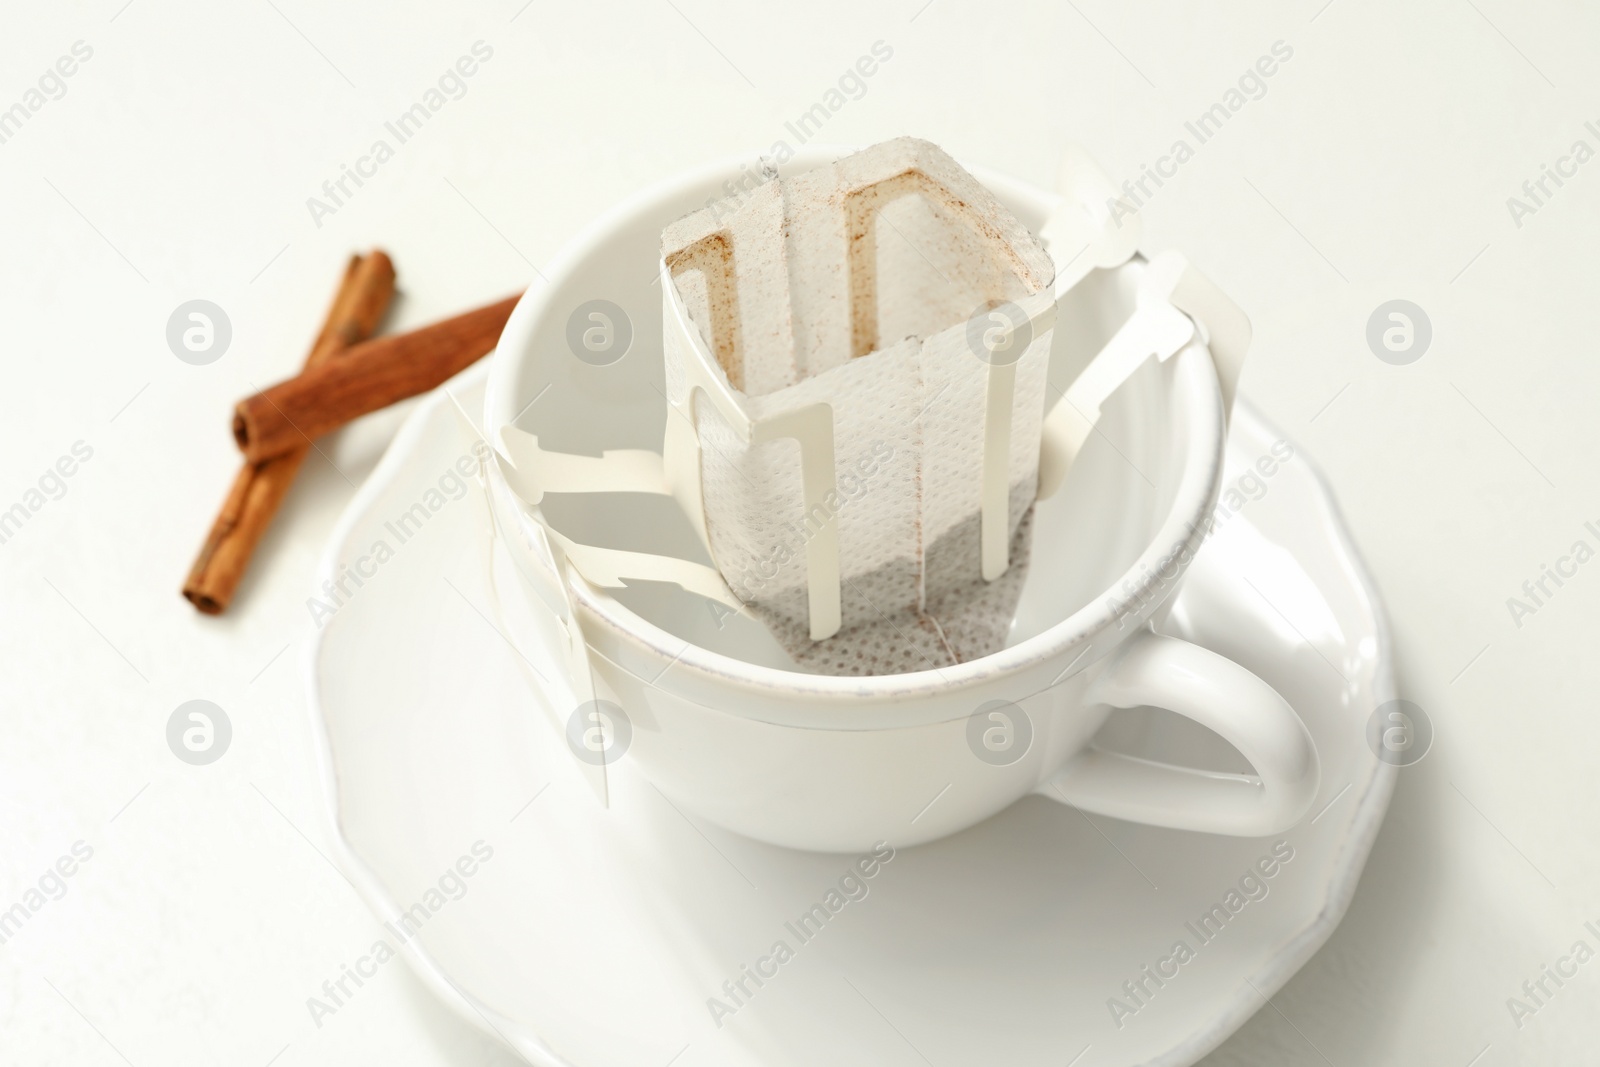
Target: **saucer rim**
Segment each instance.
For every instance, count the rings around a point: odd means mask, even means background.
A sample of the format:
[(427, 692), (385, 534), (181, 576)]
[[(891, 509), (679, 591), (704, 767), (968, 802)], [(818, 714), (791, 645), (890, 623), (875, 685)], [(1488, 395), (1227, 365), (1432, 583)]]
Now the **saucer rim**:
[[(1396, 766), (1374, 759), (1356, 810), (1343, 827), (1324, 900), (1316, 915), (1225, 998), (1220, 997), (1214, 1016), (1164, 1053), (1146, 1062), (1145, 1067), (1188, 1067), (1213, 1051), (1236, 1031), (1316, 953), (1346, 914), (1388, 806), (1397, 775)], [(401, 910), (381, 879), (346, 836), (342, 820), (342, 796), (329, 723), (322, 709), (318, 671), (325, 639), (341, 619), (337, 614), (308, 640), (300, 661), (323, 800), (319, 814), (332, 841), (335, 863), (377, 917), (393, 921)], [(451, 392), (475, 388), (487, 374), (486, 364), (478, 363), (427, 396), (406, 419), (367, 480), (357, 489), (328, 538), (312, 587), (335, 575), (355, 528), (415, 454), (421, 438)], [(403, 943), (399, 950), (422, 983), (465, 1022), (496, 1038), (535, 1067), (584, 1067), (561, 1056), (531, 1030), (491, 1009), (456, 984), (432, 954), (415, 939)], [(1373, 624), (1375, 646), (1372, 688), (1381, 703), (1395, 693), (1394, 652), (1389, 624), (1374, 583), (1321, 468), (1297, 447), (1296, 456), (1306, 463), (1314, 493), (1325, 509), (1326, 521), (1319, 524), (1341, 558)], [(1287, 440), (1281, 432), (1242, 397), (1236, 398), (1260, 424)]]

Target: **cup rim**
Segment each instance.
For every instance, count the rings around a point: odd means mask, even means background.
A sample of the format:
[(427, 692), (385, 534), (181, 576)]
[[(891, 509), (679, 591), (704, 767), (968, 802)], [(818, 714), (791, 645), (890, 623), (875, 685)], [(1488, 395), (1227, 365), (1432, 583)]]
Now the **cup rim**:
[[(1126, 571), (1088, 602), (1038, 634), (974, 660), (950, 666), (889, 675), (855, 676), (821, 675), (751, 663), (689, 642), (667, 631), (575, 575), (566, 583), (575, 606), (631, 648), (663, 666), (662, 675), (683, 667), (712, 682), (777, 699), (813, 698), (854, 704), (903, 701), (950, 695), (1044, 664), (1077, 647), (1089, 648), (1094, 638), (1122, 618), (1148, 613), (1169, 596), (1207, 532), (1206, 515), (1220, 488), (1226, 429), (1215, 366), (1200, 334), (1171, 359), (1178, 363), (1174, 395), (1187, 413), (1187, 439), (1176, 493), (1160, 528)], [(526, 293), (513, 310), (490, 363), (483, 413), (491, 447), (515, 402), (511, 392), (534, 329), (565, 280), (589, 257), (601, 240), (651, 208), (736, 173), (750, 162), (747, 156), (727, 156), (634, 192), (574, 235), (545, 269), (547, 284)], [(1001, 198), (1054, 204), (1060, 197), (1029, 183), (979, 166), (967, 168)], [(805, 145), (785, 167), (821, 165), (857, 150), (850, 145)], [(1183, 560), (1175, 573), (1163, 578), (1160, 573), (1174, 559)], [(1069, 673), (1076, 674), (1095, 661), (1087, 659)], [(1165, 594), (1145, 599), (1162, 585), (1169, 587)], [(518, 509), (518, 522), (535, 521)]]

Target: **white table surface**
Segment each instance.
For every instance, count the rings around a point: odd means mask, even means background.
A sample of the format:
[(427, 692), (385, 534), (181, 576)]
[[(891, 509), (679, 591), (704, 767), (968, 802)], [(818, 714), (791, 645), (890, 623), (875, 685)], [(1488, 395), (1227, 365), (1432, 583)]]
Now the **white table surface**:
[[(368, 942), (373, 920), (319, 853), (318, 792), (298, 667), (312, 566), (340, 510), (375, 462), (402, 413), (386, 411), (331, 439), (307, 466), (228, 616), (200, 618), (177, 592), (238, 461), (226, 431), (231, 401), (297, 367), (348, 253), (379, 244), (395, 256), (402, 290), (390, 326), (406, 328), (525, 286), (579, 226), (631, 191), (709, 158), (767, 148), (879, 39), (894, 53), (817, 138), (858, 144), (913, 132), (962, 157), (1048, 185), (1066, 141), (1081, 140), (1116, 178), (1135, 178), (1280, 39), (1294, 54), (1143, 209), (1147, 249), (1182, 248), (1249, 311), (1256, 332), (1242, 388), (1327, 471), (1391, 611), (1403, 694), (1425, 708), (1438, 734), (1432, 753), (1406, 771), (1346, 922), (1301, 974), (1206, 1064), (1499, 1065), (1593, 1062), (1600, 1022), (1600, 962), (1589, 962), (1518, 1028), (1505, 1003), (1600, 922), (1596, 685), (1600, 563), (1586, 563), (1533, 614), (1514, 620), (1506, 602), (1600, 521), (1592, 426), (1600, 389), (1594, 231), (1600, 220), (1600, 162), (1588, 162), (1518, 225), (1505, 201), (1600, 126), (1600, 8), (1503, 0), (1335, 1), (1000, 6), (960, 0), (796, 4), (766, 12), (718, 0), (315, 4), (302, 0), (102, 0), (11, 6), (0, 39), (0, 109), (17, 102), (80, 39), (93, 54), (0, 148), (1, 511), (82, 440), (94, 453), (0, 550), (0, 909), (17, 902), (77, 840), (94, 852), (0, 949), (0, 1062), (8, 1064), (508, 1064), (510, 1057), (438, 1006), (404, 968), (390, 969), (319, 1029), (304, 1001)], [(340, 209), (316, 224), (305, 203), (479, 39), (493, 58)], [(197, 697), (225, 707), (236, 735), (219, 763), (192, 768), (168, 751), (164, 727), (177, 704)], [(224, 307), (235, 331), (229, 351), (207, 367), (179, 362), (164, 341), (169, 313), (197, 296)], [(1422, 360), (1403, 367), (1379, 361), (1364, 341), (1371, 311), (1397, 297), (1424, 307), (1435, 335)]]

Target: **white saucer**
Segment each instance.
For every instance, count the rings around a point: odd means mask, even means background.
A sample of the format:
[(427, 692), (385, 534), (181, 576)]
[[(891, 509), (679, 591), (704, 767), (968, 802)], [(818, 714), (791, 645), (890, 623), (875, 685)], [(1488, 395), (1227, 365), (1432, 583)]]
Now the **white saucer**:
[[(1192, 566), (1167, 628), (1233, 658), (1265, 678), (1295, 706), (1317, 740), (1323, 765), (1323, 790), (1301, 826), (1270, 840), (1209, 836), (1121, 823), (1032, 797), (965, 833), (898, 853), (806, 943), (786, 927), (835, 888), (852, 858), (789, 852), (689, 820), (622, 761), (612, 769), (612, 808), (602, 809), (543, 715), (531, 712), (519, 657), (499, 634), (487, 567), (486, 511), (476, 489), (453, 501), (449, 469), (463, 451), (447, 397), (434, 395), (414, 413), (342, 518), (318, 582), (366, 556), (365, 578), (312, 642), (306, 668), (339, 864), (385, 922), (420, 902), (420, 928), (407, 940), (386, 934), (438, 996), (537, 1065), (738, 1065), (1191, 1064), (1219, 1044), (1306, 962), (1343, 916), (1391, 794), (1395, 768), (1376, 759), (1363, 738), (1371, 711), (1394, 696), (1391, 655), (1380, 607), (1322, 481), (1300, 452), (1250, 489), (1260, 496), (1224, 520)], [(1235, 769), (1233, 750), (1166, 712), (1124, 713), (1101, 733), (1105, 744), (1161, 759)], [(1241, 401), (1228, 448), (1228, 486), (1280, 437)], [(1281, 839), (1294, 857), (1274, 867), (1261, 900), (1226, 896)], [(782, 940), (794, 954), (758, 987), (743, 975)], [(482, 364), (451, 385), (469, 411), (481, 408)], [(1161, 967), (1181, 939), (1193, 953), (1158, 987), (1141, 969)], [(1239, 907), (1204, 944), (1194, 928), (1216, 904)], [(396, 523), (419, 502), (429, 513), (401, 544)], [(738, 1010), (714, 1023), (708, 997)], [(728, 994), (722, 983), (743, 980), (748, 997)], [(1139, 1004), (1122, 987), (1143, 981)]]

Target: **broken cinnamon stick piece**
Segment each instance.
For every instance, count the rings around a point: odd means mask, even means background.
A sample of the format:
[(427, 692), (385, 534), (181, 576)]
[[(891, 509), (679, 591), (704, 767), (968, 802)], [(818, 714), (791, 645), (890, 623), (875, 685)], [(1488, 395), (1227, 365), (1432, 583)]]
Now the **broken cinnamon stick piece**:
[[(218, 614), (227, 608), (257, 546), (309, 450), (309, 445), (258, 464), (247, 463), (241, 468), (183, 585), (183, 594), (201, 613)], [(307, 357), (305, 367), (314, 368), (370, 336), (385, 312), (394, 293), (395, 270), (388, 254), (376, 250), (365, 256), (352, 256), (320, 332)]]
[(257, 463), (308, 445), (310, 441), (359, 417), (435, 388), (494, 348), (520, 293), (498, 302), (407, 333), (367, 341), (352, 348), (339, 359), (317, 366), (241, 401), (236, 407), (233, 425), (235, 439), (248, 460)]

